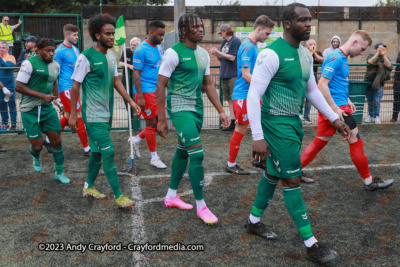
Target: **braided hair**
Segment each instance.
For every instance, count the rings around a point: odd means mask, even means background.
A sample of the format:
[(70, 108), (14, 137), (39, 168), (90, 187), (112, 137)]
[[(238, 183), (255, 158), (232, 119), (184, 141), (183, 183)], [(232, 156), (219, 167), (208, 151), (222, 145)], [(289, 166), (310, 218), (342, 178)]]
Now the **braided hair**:
[(197, 19), (200, 19), (202, 25), (203, 23), (203, 22), (201, 18), (196, 14), (193, 13), (189, 14), (186, 13), (180, 17), (178, 22), (179, 36), (180, 41), (182, 41), (186, 36), (186, 35), (190, 33), (191, 31), (190, 25), (194, 26), (198, 26), (197, 21)]

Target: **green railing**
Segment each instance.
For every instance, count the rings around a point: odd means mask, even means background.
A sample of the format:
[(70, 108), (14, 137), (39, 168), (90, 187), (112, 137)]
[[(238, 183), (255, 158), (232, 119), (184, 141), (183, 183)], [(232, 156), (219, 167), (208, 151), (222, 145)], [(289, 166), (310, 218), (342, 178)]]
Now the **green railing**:
[[(125, 103), (121, 96), (116, 92), (115, 92), (112, 130), (128, 130), (128, 115)], [(393, 107), (393, 92), (394, 76), (395, 72), (393, 70), (390, 81), (385, 82), (384, 95), (381, 104), (381, 121), (386, 122), (390, 121)], [(219, 115), (204, 92), (203, 96), (204, 108), (204, 118), (203, 129), (216, 129), (220, 128)], [(211, 66), (211, 76), (227, 115), (229, 115), (228, 101), (222, 101), (222, 93), (221, 84), (219, 76), (219, 66)], [(0, 134), (5, 133), (24, 133), (19, 108), (19, 104), (21, 97), (20, 93), (16, 93), (17, 123), (17, 131), (0, 131)], [(349, 75), (349, 80), (360, 81), (364, 80), (365, 71), (351, 71)], [(144, 120), (133, 116), (132, 125), (134, 130), (139, 130), (144, 129), (145, 125)], [(316, 125), (318, 113), (312, 106), (310, 118), (313, 122), (313, 125)], [(364, 110), (359, 110), (357, 114), (361, 114), (361, 116), (366, 117), (367, 115), (367, 105), (364, 105)], [(132, 71), (128, 70), (128, 75), (131, 86), (133, 83), (133, 78)], [(350, 64), (350, 67), (356, 66), (357, 67), (367, 66), (367, 64)], [(0, 68), (0, 70), (9, 69), (18, 70), (18, 67), (14, 67), (10, 68)], [(119, 66), (120, 78), (122, 80), (122, 68)], [(358, 107), (362, 107), (362, 103), (358, 103)], [(15, 78), (18, 72), (14, 72)], [(318, 71), (317, 75), (318, 79), (320, 75)], [(10, 119), (7, 124), (11, 124)], [(392, 64), (396, 66), (400, 64)], [(1, 97), (0, 103), (1, 105), (2, 98)], [(171, 126), (170, 121), (168, 126)], [(71, 131), (67, 129), (64, 131)]]

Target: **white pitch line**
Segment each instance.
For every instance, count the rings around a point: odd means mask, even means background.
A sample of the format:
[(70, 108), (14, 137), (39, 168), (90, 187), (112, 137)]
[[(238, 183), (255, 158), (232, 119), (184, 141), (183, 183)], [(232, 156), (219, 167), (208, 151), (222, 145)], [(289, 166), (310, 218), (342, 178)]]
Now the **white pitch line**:
[[(356, 168), (355, 165), (344, 165), (340, 166), (328, 166), (311, 168), (309, 167), (302, 169), (305, 171), (315, 171), (322, 170), (341, 169), (351, 169)], [(395, 163), (391, 164), (369, 164), (370, 169), (371, 168), (382, 167), (391, 167), (400, 166), (400, 163)]]
[[(132, 198), (137, 199), (135, 209), (137, 209), (137, 213), (132, 214), (132, 239), (135, 244), (144, 244), (147, 242), (147, 238), (146, 231), (144, 225), (143, 203), (143, 199), (141, 191), (141, 188), (139, 184), (139, 179), (132, 179), (131, 185), (132, 191)], [(146, 256), (142, 253), (138, 252), (134, 252), (133, 255), (134, 266), (136, 267), (149, 266), (148, 260)]]

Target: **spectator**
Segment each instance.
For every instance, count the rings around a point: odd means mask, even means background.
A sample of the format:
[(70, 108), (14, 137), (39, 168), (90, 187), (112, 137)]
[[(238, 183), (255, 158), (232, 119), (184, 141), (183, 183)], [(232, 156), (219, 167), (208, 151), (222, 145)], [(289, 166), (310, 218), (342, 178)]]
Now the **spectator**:
[[(393, 112), (392, 119), (389, 121), (393, 122), (397, 122), (398, 117), (400, 109), (400, 65), (396, 66), (395, 73), (393, 91), (394, 97), (393, 108)], [(397, 58), (396, 63), (400, 63), (400, 53), (399, 53)]]
[[(313, 39), (309, 39), (306, 44), (306, 47), (310, 52), (313, 58), (313, 70), (316, 83), (318, 84), (317, 75), (318, 69), (317, 64), (322, 64), (325, 60), (325, 59), (320, 51), (316, 51), (317, 44), (315, 40)], [(311, 104), (307, 98), (306, 99), (304, 106), (304, 117), (299, 117), (302, 119), (303, 123), (310, 124), (312, 123), (309, 116), (310, 116)]]
[[(130, 41), (130, 48), (126, 48), (126, 56), (128, 72), (129, 73), (133, 76), (133, 67), (132, 63), (133, 53), (141, 41), (141, 39), (137, 37), (133, 37)], [(130, 87), (129, 89), (129, 93), (130, 97), (134, 99), (136, 92), (136, 91), (132, 78), (129, 82)], [(126, 89), (126, 79), (125, 68), (123, 70), (122, 83)], [(121, 67), (125, 67), (124, 59), (122, 52), (121, 55), (119, 65)], [(132, 109), (131, 110), (131, 114), (132, 126), (133, 124), (133, 120), (134, 116), (132, 115), (136, 112)], [(126, 108), (128, 109), (128, 103), (124, 100)]]
[[(3, 101), (5, 96), (2, 90), (0, 93), (0, 109), (2, 121), (3, 129), (8, 127), (8, 110), (7, 105), (10, 109), (11, 121), (12, 124), (10, 130), (16, 130), (16, 119), (17, 117), (15, 101), (15, 87), (14, 74), (14, 70), (0, 70), (0, 80), (3, 84), (12, 94), (12, 95), (8, 102)], [(4, 42), (0, 42), (0, 67), (14, 67), (16, 63), (15, 57), (9, 54), (9, 48), (8, 43)]]
[(326, 58), (329, 54), (330, 53), (334, 50), (340, 47), (341, 43), (341, 40), (339, 36), (336, 35), (332, 37), (331, 42), (331, 46), (329, 48), (325, 49), (323, 53), (323, 57)]
[(36, 49), (37, 51), (36, 44), (37, 38), (34, 36), (28, 36), (27, 38), (23, 39), (25, 41), (25, 45), (26, 49), (22, 50), (18, 59), (17, 60), (16, 66), (20, 67), (23, 61), (27, 59), (32, 56), (36, 55)]
[(2, 23), (0, 23), (0, 42), (3, 41), (7, 43), (9, 47), (9, 54), (12, 55), (12, 49), (14, 40), (12, 34), (15, 29), (19, 27), (22, 23), (23, 22), (19, 19), (17, 24), (16, 24), (13, 26), (8, 25), (9, 23), (9, 17), (7, 16), (3, 16), (2, 21)]
[[(365, 122), (375, 122), (375, 124), (380, 124), (380, 103), (384, 93), (384, 81), (389, 80), (391, 72), (393, 68), (392, 64), (389, 59), (386, 55), (386, 46), (382, 43), (377, 43), (374, 48), (375, 48), (375, 54), (370, 54), (367, 58), (367, 63), (372, 65), (367, 66), (367, 72), (365, 80), (372, 82), (372, 85), (368, 86), (366, 94), (368, 105), (368, 116)], [(377, 64), (373, 66), (372, 64)]]
[(237, 54), (241, 43), (240, 39), (235, 36), (234, 37), (234, 33), (229, 24), (224, 24), (220, 26), (220, 31), (218, 32), (224, 40), (223, 40), (219, 51), (216, 47), (211, 48), (211, 53), (216, 56), (221, 63), (220, 66), (220, 78), (222, 78), (223, 97), (225, 101), (228, 100), (230, 112), (231, 122), (230, 126), (228, 128), (224, 128), (223, 131), (230, 131), (235, 129), (235, 119), (233, 110), (233, 106), (232, 95), (234, 86), (238, 75), (237, 64)]

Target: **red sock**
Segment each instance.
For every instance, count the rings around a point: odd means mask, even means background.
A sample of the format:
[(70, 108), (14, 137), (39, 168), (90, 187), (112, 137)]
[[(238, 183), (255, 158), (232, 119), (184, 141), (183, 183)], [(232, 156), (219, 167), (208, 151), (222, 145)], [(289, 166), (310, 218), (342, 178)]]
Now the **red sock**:
[(64, 129), (68, 123), (68, 119), (64, 116), (60, 119), (60, 122), (62, 130), (64, 130)]
[(242, 138), (245, 135), (235, 130), (231, 138), (230, 145), (229, 155), (228, 160), (230, 163), (235, 163), (236, 161), (237, 155), (239, 151)]
[(85, 127), (84, 120), (83, 122), (82, 118), (78, 118), (78, 126), (77, 133), (81, 141), (83, 148), (85, 148), (89, 146), (88, 142), (88, 138), (87, 133)]
[(301, 156), (301, 164), (302, 168), (303, 168), (309, 164), (317, 155), (324, 147), (328, 142), (319, 138), (316, 138), (306, 147)]
[(371, 176), (370, 173), (368, 162), (367, 158), (364, 152), (362, 139), (360, 138), (357, 142), (350, 144), (349, 145), (351, 158), (359, 173), (363, 179), (369, 178)]
[(145, 131), (145, 136), (149, 149), (150, 152), (156, 152), (156, 133), (155, 135), (156, 128), (146, 127), (144, 131)]
[(145, 137), (145, 130), (144, 130), (142, 131), (137, 135), (142, 139), (146, 138)]

